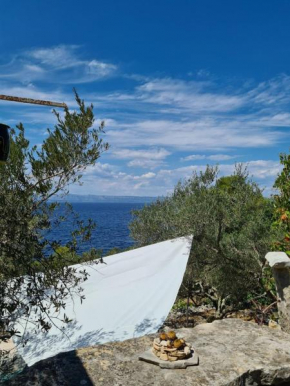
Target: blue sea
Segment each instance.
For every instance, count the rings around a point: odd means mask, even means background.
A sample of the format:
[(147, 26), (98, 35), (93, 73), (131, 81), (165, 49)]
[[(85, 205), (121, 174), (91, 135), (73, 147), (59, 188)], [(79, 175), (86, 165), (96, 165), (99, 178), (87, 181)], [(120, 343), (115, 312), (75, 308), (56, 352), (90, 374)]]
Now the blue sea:
[[(146, 203), (73, 203), (72, 205), (75, 212), (77, 212), (80, 216), (80, 220), (87, 220), (90, 218), (98, 225), (94, 231), (93, 229), (91, 240), (80, 245), (79, 252), (85, 252), (92, 248), (103, 249), (103, 256), (110, 250), (116, 247), (122, 249), (124, 249), (134, 245), (134, 241), (130, 237), (128, 226), (132, 219), (131, 210), (141, 209)], [(73, 222), (72, 219), (51, 230), (49, 237), (50, 239), (60, 241), (62, 245), (63, 245), (70, 240), (70, 233), (73, 228)], [(63, 212), (65, 206), (61, 206), (60, 212)]]

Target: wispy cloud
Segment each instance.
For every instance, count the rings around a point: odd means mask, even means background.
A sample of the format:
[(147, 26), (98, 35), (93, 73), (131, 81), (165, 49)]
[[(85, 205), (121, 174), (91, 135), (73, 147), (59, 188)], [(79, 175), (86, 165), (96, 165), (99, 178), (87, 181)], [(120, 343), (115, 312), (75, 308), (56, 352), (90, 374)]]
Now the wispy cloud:
[(92, 82), (109, 77), (117, 71), (117, 65), (96, 59), (83, 59), (79, 53), (80, 47), (73, 45), (60, 45), (55, 47), (31, 49), (20, 53), (16, 56), (8, 63), (0, 65), (0, 79), (20, 82), (25, 84), (37, 81), (47, 83), (51, 82), (72, 84), (76, 84)]
[(195, 81), (190, 81), (176, 80), (168, 78), (164, 79), (154, 79), (144, 84), (137, 88), (137, 93), (140, 99), (146, 102), (159, 104), (162, 105), (172, 105), (176, 108), (189, 109), (193, 112), (202, 112), (206, 111), (219, 112), (223, 112), (232, 111), (242, 106), (245, 102), (243, 95), (228, 94), (220, 91), (215, 93), (213, 90), (214, 86), (211, 82)]
[(250, 101), (260, 105), (268, 106), (272, 106), (276, 104), (275, 108), (277, 108), (277, 103), (279, 107), (290, 101), (290, 78), (287, 74), (283, 74), (274, 78), (260, 83), (255, 87), (248, 91), (248, 97)]
[[(233, 84), (228, 80), (215, 79), (211, 74), (202, 71), (198, 74), (191, 74), (190, 78), (176, 79), (168, 77), (159, 78), (134, 74), (122, 74), (117, 65), (94, 57), (88, 58), (82, 54), (82, 48), (75, 45), (61, 45), (54, 47), (28, 49), (14, 56), (9, 63), (1, 63), (0, 68), (0, 93), (66, 102), (72, 110), (76, 105), (72, 93), (67, 90), (76, 84), (81, 90), (81, 97), (94, 104), (97, 117), (96, 127), (102, 118), (106, 121), (105, 138), (111, 146), (109, 152), (102, 156), (102, 163), (88, 169), (84, 176), (86, 183), (82, 193), (109, 194), (115, 192), (119, 194), (158, 195), (171, 191), (179, 178), (188, 178), (193, 171), (205, 168), (205, 164), (220, 162), (221, 173), (231, 173), (234, 169), (234, 161), (241, 159), (248, 164), (250, 171), (256, 179), (269, 189), (279, 169), (277, 149), (290, 139), (290, 82), (290, 78), (286, 73), (259, 83), (248, 81)], [(22, 120), (28, 127), (28, 134), (38, 144), (43, 137), (45, 126), (53, 124), (54, 118), (49, 109), (31, 106), (21, 106), (5, 102), (5, 109), (0, 107), (0, 120), (13, 124)], [(99, 80), (110, 82), (102, 90), (93, 91), (93, 83)], [(259, 148), (259, 160), (251, 155)], [(272, 153), (263, 149), (272, 149), (277, 146)], [(273, 154), (273, 160), (267, 159)]]
[(231, 148), (253, 148), (261, 146), (266, 147), (283, 140), (288, 135), (279, 131), (252, 125), (252, 122), (244, 122), (236, 120), (221, 119), (216, 119), (211, 118), (192, 120), (188, 122), (182, 122), (174, 120), (152, 120), (138, 121), (134, 123), (122, 123), (119, 129), (115, 129), (107, 133), (108, 139), (114, 142), (118, 141), (118, 146), (128, 146), (128, 142), (132, 146), (161, 146), (183, 151), (202, 150), (214, 150), (218, 151)]
[(207, 160), (218, 161), (224, 161), (236, 158), (237, 158), (240, 156), (221, 154), (204, 155), (200, 154), (194, 154), (192, 155), (191, 155), (184, 157), (181, 158), (181, 161), (185, 161), (202, 160), (209, 159)]
[[(269, 147), (284, 141), (289, 138), (289, 134), (283, 129), (290, 126), (290, 116), (288, 112), (290, 103), (289, 93), (287, 89), (290, 78), (285, 75), (257, 85), (242, 85), (233, 91), (233, 87), (225, 86), (208, 81), (189, 81), (172, 79), (168, 78), (164, 79), (141, 80), (142, 85), (137, 85), (133, 91), (123, 93), (119, 92), (102, 95), (90, 95), (100, 109), (104, 109), (109, 117), (116, 121), (112, 131), (108, 125), (108, 136), (113, 143), (118, 140), (118, 147), (132, 147), (149, 146), (162, 147), (171, 152), (175, 150), (186, 151), (223, 151), (229, 149)], [(118, 112), (112, 111), (112, 105)], [(221, 160), (216, 157), (211, 160)]]
[(150, 148), (148, 149), (126, 149), (112, 150), (111, 157), (123, 160), (131, 160), (127, 164), (127, 166), (132, 167), (136, 167), (153, 169), (165, 165), (164, 161), (171, 153), (165, 149), (161, 148), (155, 149)]

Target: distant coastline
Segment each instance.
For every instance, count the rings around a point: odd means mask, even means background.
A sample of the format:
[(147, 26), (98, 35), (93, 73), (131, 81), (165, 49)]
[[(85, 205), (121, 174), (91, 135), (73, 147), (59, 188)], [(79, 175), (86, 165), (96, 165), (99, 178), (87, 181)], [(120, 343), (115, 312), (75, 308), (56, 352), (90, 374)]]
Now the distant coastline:
[(53, 201), (63, 202), (78, 203), (152, 203), (158, 199), (162, 199), (162, 197), (139, 196), (117, 196), (95, 195), (85, 195), (69, 194), (64, 197), (57, 198)]

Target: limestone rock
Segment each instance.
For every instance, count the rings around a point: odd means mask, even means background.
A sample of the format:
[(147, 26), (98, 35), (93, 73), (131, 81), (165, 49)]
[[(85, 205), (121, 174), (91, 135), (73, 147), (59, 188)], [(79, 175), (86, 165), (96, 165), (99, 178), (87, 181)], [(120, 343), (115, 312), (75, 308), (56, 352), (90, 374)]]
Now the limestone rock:
[(210, 386), (290, 385), (290, 335), (280, 330), (262, 327), (250, 322), (246, 322), (239, 319), (224, 319), (208, 324), (203, 324), (191, 329), (182, 329), (175, 332), (195, 347), (199, 356), (199, 365), (177, 370), (162, 369), (155, 365), (144, 362), (138, 360), (138, 356), (145, 351), (151, 349), (154, 336), (146, 336), (141, 338), (101, 345), (64, 353), (37, 363), (13, 380), (6, 384), (13, 386), (80, 386), (82, 381), (86, 380), (88, 386), (96, 385), (101, 386), (177, 386), (181, 385)]
[(139, 355), (138, 359), (145, 362), (156, 365), (163, 369), (185, 369), (190, 366), (197, 366), (199, 363), (199, 358), (197, 352), (195, 351), (190, 358), (184, 360), (180, 360), (176, 357), (168, 356), (168, 361), (164, 361), (159, 358), (157, 358), (151, 350), (148, 350), (140, 355)]
[(286, 253), (284, 252), (268, 252), (265, 257), (269, 264), (271, 268), (278, 269), (289, 268), (290, 266), (290, 260)]
[(277, 329), (281, 329), (281, 327), (276, 321), (270, 320), (269, 319), (268, 326), (270, 328)]
[(290, 260), (286, 253), (282, 252), (268, 252), (265, 257), (272, 269), (272, 270), (276, 285), (278, 305), (279, 321), (281, 327), (285, 332), (290, 333), (290, 269)]

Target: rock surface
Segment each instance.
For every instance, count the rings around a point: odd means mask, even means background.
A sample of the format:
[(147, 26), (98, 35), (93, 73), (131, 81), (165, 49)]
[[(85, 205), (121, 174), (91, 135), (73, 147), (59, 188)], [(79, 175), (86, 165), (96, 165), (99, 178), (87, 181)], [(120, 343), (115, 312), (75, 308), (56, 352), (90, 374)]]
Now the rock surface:
[(176, 332), (195, 346), (199, 354), (200, 364), (183, 370), (167, 370), (138, 360), (138, 355), (152, 347), (153, 336), (146, 336), (141, 338), (80, 349), (66, 353), (60, 354), (52, 358), (39, 362), (27, 370), (21, 375), (5, 384), (16, 386), (67, 386), (83, 385), (114, 386), (136, 386), (141, 385), (172, 386), (182, 385), (213, 386), (290, 385), (290, 335), (284, 332), (237, 319), (226, 319), (208, 324), (202, 324), (192, 329), (181, 329)]

